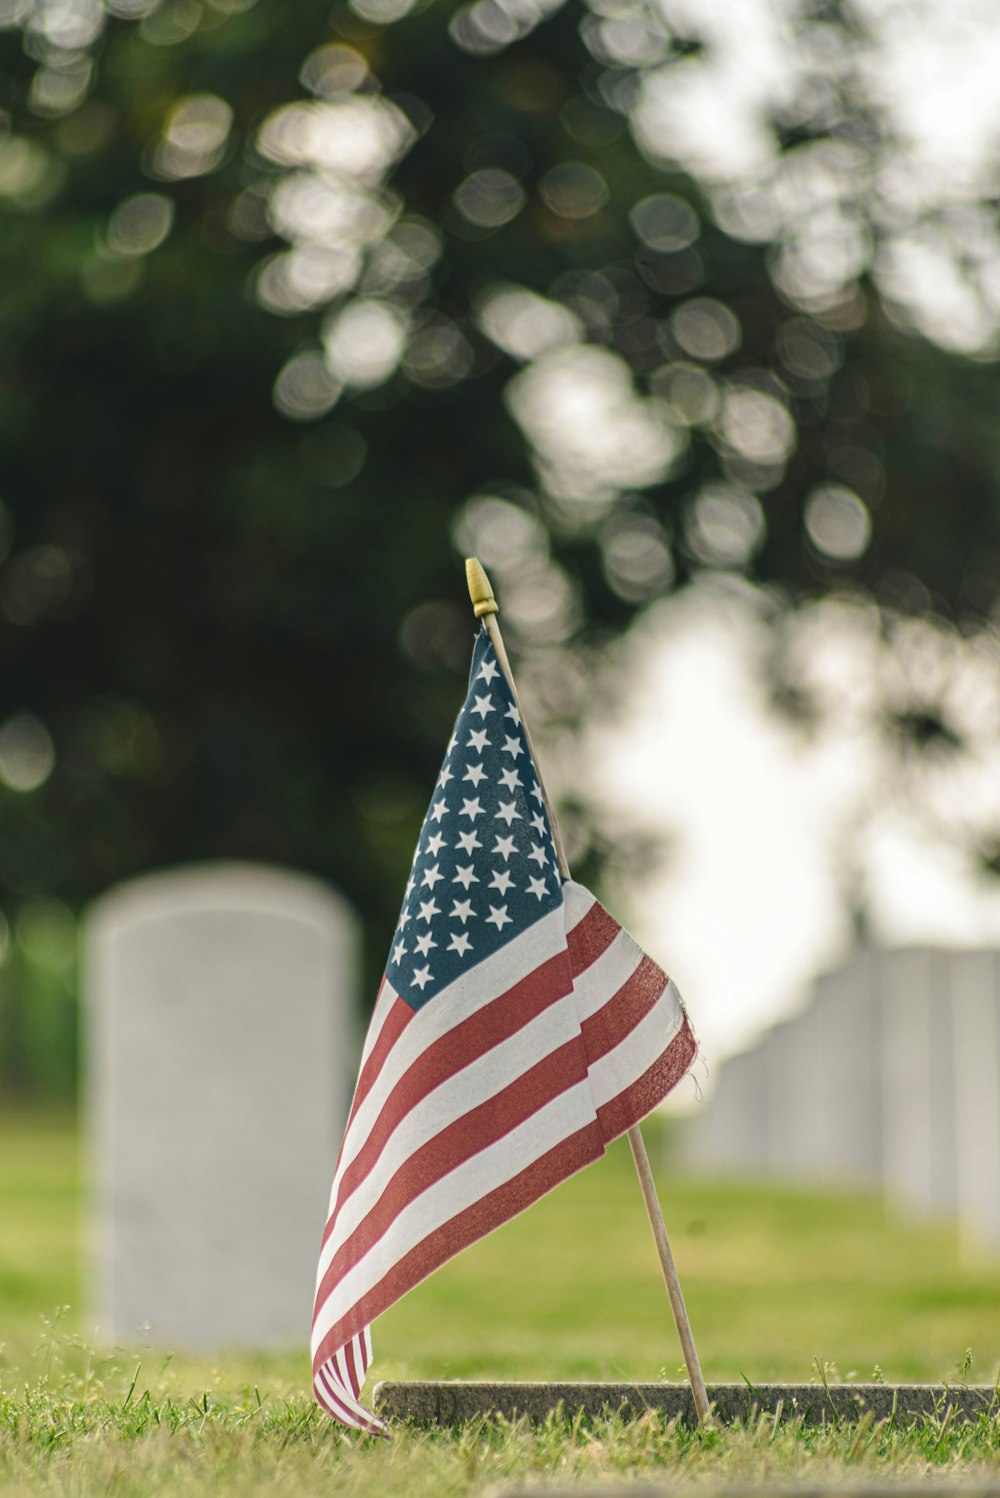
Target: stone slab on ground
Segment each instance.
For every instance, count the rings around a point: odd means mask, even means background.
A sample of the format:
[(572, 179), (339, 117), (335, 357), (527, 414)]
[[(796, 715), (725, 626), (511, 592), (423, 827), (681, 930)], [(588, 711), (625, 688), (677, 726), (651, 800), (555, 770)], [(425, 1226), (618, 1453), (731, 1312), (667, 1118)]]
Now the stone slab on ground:
[(565, 1498), (767, 1498), (770, 1494), (777, 1498), (1000, 1498), (1000, 1480), (985, 1477), (951, 1483), (923, 1479), (871, 1481), (860, 1482), (848, 1479), (843, 1482), (790, 1483), (782, 1477), (763, 1478), (750, 1485), (680, 1487), (674, 1482), (609, 1485), (581, 1485), (553, 1487), (533, 1483), (529, 1486), (501, 1486), (491, 1489), (491, 1498)]
[[(541, 1422), (561, 1405), (568, 1416), (581, 1411), (589, 1416), (618, 1412), (635, 1418), (649, 1411), (690, 1424), (697, 1423), (690, 1388), (686, 1383), (422, 1381), (379, 1382), (373, 1395), (375, 1413), (387, 1421), (407, 1421), (421, 1425), (453, 1426), (491, 1414), (510, 1419), (522, 1416)], [(708, 1396), (719, 1419), (727, 1424), (742, 1421), (761, 1411), (783, 1418), (800, 1417), (810, 1425), (839, 1420), (854, 1420), (871, 1410), (877, 1420), (894, 1417), (902, 1423), (954, 1409), (953, 1419), (976, 1420), (983, 1412), (1000, 1412), (997, 1391), (992, 1385), (810, 1384), (762, 1384), (751, 1387), (744, 1383), (708, 1384)]]

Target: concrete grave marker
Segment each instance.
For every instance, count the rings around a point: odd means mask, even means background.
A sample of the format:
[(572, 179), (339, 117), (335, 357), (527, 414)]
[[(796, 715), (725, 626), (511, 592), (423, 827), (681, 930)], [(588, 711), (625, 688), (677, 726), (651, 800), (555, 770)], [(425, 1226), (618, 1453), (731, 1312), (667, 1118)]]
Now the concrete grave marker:
[(964, 1248), (1000, 1250), (1000, 957), (989, 950), (954, 954), (952, 961), (952, 1010), (954, 1057), (956, 1185)]
[(759, 1046), (725, 1060), (719, 1070), (716, 1089), (704, 1107), (685, 1121), (680, 1140), (681, 1158), (688, 1169), (742, 1174), (751, 1177), (761, 1177), (766, 1173), (768, 1160), (768, 1067), (766, 1050)]
[(943, 951), (901, 950), (882, 957), (882, 994), (884, 1081), (883, 1135), (886, 1195), (903, 1209), (916, 1215), (952, 1214), (957, 1208), (955, 1157), (955, 1084), (951, 1008), (951, 954)]
[(814, 1187), (829, 1185), (879, 1185), (881, 1161), (881, 1133), (879, 1033), (874, 997), (876, 956), (863, 951), (846, 968), (819, 978), (812, 1001), (802, 1012), (766, 1033), (763, 1041), (769, 1064), (769, 1172), (776, 1180), (800, 1180)]
[(90, 908), (85, 934), (84, 983), (87, 1018), (85, 1092), (92, 1190), (95, 1299), (101, 1336), (125, 1342), (146, 1334), (154, 1344), (198, 1349), (294, 1343), (306, 1335), (334, 1158), (355, 1067), (356, 923), (347, 905), (324, 885), (298, 874), (256, 865), (217, 864), (153, 873), (110, 891)]

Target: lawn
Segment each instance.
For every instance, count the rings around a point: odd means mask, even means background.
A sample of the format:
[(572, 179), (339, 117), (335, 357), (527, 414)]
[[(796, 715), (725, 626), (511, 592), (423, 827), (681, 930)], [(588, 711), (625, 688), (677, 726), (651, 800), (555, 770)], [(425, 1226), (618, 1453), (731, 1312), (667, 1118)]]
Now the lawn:
[[(70, 1462), (73, 1491), (168, 1492), (175, 1486), (272, 1492), (322, 1490), (335, 1465), (338, 1492), (469, 1491), (506, 1476), (647, 1474), (670, 1464), (672, 1475), (736, 1480), (747, 1472), (818, 1472), (851, 1459), (873, 1472), (914, 1462), (996, 1464), (1000, 1441), (995, 1423), (965, 1433), (829, 1432), (821, 1434), (757, 1428), (706, 1436), (657, 1428), (569, 1432), (467, 1431), (456, 1437), (405, 1434), (388, 1448), (344, 1437), (311, 1409), (305, 1348), (279, 1353), (191, 1359), (160, 1349), (90, 1349), (81, 1270), (77, 1139), (70, 1116), (23, 1113), (0, 1117), (0, 1476), (5, 1491), (62, 1491)], [(888, 1220), (878, 1202), (861, 1197), (680, 1181), (660, 1172), (660, 1192), (706, 1377), (808, 1380), (821, 1360), (829, 1377), (939, 1380), (961, 1371), (978, 1382), (1000, 1375), (1000, 1264), (963, 1264), (951, 1225), (912, 1226)], [(480, 1376), (656, 1379), (680, 1376), (679, 1353), (628, 1152), (617, 1146), (598, 1164), (440, 1271), (381, 1319), (375, 1329), (375, 1378)]]

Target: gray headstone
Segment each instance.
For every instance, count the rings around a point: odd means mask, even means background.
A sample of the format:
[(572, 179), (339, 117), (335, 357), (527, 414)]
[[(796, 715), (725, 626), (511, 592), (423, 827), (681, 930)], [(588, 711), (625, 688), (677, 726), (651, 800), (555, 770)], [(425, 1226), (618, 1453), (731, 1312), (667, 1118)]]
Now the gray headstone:
[(89, 910), (85, 931), (84, 984), (87, 1017), (85, 1091), (90, 1157), (93, 1268), (100, 1336), (121, 1341), (146, 1336), (156, 1344), (198, 1349), (300, 1342), (309, 1324), (317, 1256), (338, 1140), (345, 1118), (355, 1057), (356, 922), (345, 903), (320, 883), (295, 873), (253, 865), (218, 863), (152, 874), (110, 891)]
[(996, 1252), (1000, 1247), (1000, 957), (994, 952), (956, 953), (952, 959), (951, 989), (954, 1048), (956, 1183), (963, 1247), (973, 1252), (982, 1247)]
[(725, 1060), (719, 1070), (715, 1090), (700, 1110), (682, 1125), (678, 1147), (678, 1159), (687, 1168), (707, 1172), (733, 1172), (761, 1178), (766, 1174), (768, 1161), (768, 1109), (767, 1090), (768, 1068), (766, 1053), (758, 1047)]
[(886, 1197), (905, 1211), (916, 1215), (949, 1214), (957, 1209), (955, 1158), (955, 1082), (951, 1004), (951, 954), (939, 951), (903, 950), (883, 955), (881, 966), (884, 1080), (883, 1141)]
[(800, 1014), (769, 1032), (762, 1043), (768, 1057), (769, 1147), (770, 1174), (780, 1180), (800, 1180), (816, 1187), (829, 1184), (878, 1185), (881, 1172), (880, 1032), (875, 1001), (876, 955), (863, 951), (844, 968), (818, 980), (811, 1004)]

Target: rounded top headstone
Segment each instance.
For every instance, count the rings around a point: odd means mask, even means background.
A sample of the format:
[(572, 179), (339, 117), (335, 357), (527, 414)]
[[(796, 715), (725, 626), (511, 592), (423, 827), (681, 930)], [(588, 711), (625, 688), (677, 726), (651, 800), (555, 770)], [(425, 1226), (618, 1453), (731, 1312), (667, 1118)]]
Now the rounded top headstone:
[(315, 877), (281, 867), (238, 861), (213, 861), (176, 866), (147, 873), (109, 888), (92, 902), (88, 912), (89, 919), (103, 928), (129, 926), (201, 912), (250, 911), (254, 909), (320, 926), (336, 922), (354, 922), (350, 906), (340, 895)]

